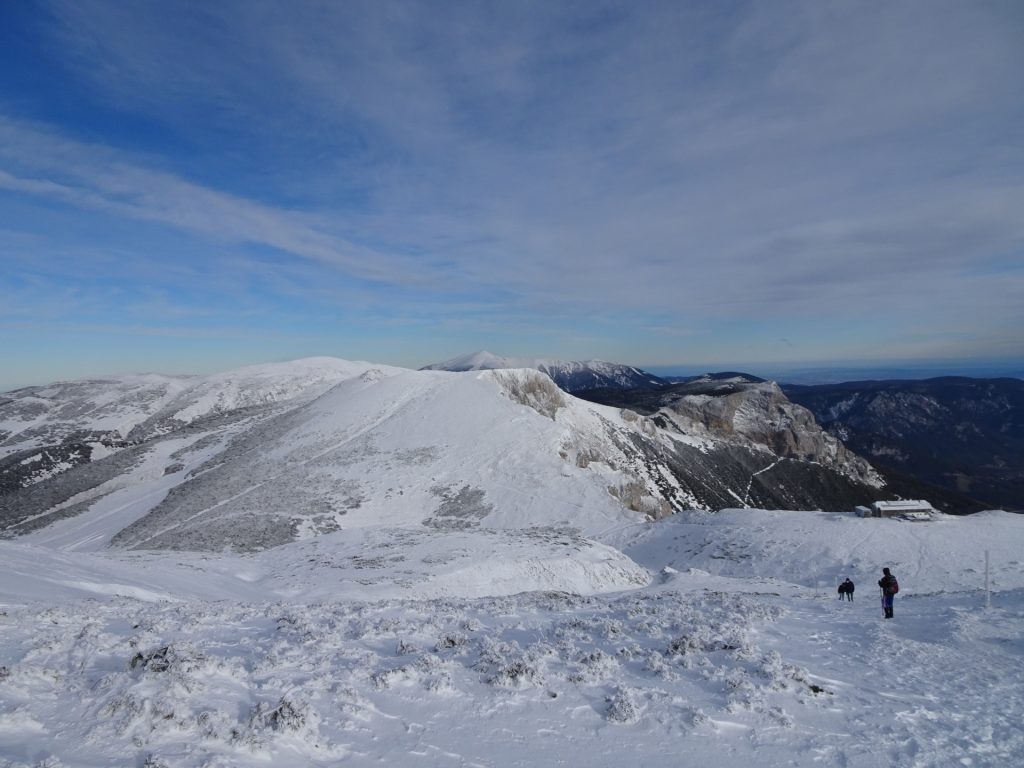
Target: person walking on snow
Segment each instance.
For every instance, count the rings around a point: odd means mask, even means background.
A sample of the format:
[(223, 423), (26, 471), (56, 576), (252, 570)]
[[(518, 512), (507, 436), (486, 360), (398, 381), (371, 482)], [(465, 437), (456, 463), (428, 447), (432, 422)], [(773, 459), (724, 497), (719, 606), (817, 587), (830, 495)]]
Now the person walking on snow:
[(889, 619), (893, 618), (893, 608), (894, 596), (899, 590), (898, 583), (895, 577), (891, 573), (889, 567), (883, 568), (883, 576), (878, 582), (881, 592), (881, 599), (885, 618)]
[(854, 584), (848, 576), (843, 583), (842, 582), (839, 589), (840, 593), (840, 599), (846, 598), (844, 599), (851, 601), (853, 600), (853, 594), (855, 589)]

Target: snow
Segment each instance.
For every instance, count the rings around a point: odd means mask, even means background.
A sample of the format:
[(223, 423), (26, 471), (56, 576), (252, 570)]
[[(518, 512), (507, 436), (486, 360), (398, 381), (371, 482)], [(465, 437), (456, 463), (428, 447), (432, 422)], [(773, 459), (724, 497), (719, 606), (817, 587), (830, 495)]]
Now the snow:
[(282, 363), (251, 366), (206, 377), (171, 401), (168, 406), (172, 418), (186, 423), (211, 413), (218, 413), (251, 406), (269, 404), (322, 393), (334, 385), (358, 375), (373, 367), (370, 363), (354, 362), (328, 357), (313, 357)]
[[(596, 541), (565, 532), (449, 531), (447, 544), (415, 527), (340, 532), (251, 555), (139, 552), (70, 552), (21, 540), (0, 542), (0, 766), (161, 766), (354, 765), (501, 766), (578, 764), (668, 766), (1008, 766), (1024, 762), (1024, 669), (1023, 517), (996, 512), (919, 524), (828, 513), (735, 511), (681, 514), (655, 523), (611, 525)], [(606, 559), (642, 578), (609, 593), (572, 578), (573, 568)], [(873, 584), (883, 564), (892, 567), (902, 584), (893, 621), (882, 620)], [(834, 586), (847, 575), (859, 585), (853, 603), (837, 601)], [(985, 609), (982, 569), (986, 550), (993, 564), (991, 608)]]
[(538, 370), (548, 375), (562, 386), (572, 391), (596, 387), (614, 386), (627, 387), (665, 385), (664, 381), (642, 370), (629, 366), (596, 360), (578, 361), (564, 361), (555, 359), (502, 357), (486, 351), (479, 351), (459, 356), (447, 361), (426, 366), (421, 370), (442, 370), (456, 372), (509, 369), (529, 369)]
[(514, 358), (499, 356), (483, 350), (458, 356), (447, 361), (426, 366), (425, 370), (441, 370), (462, 372), (498, 369), (543, 369), (544, 367), (565, 365), (564, 361), (538, 358)]
[[(107, 547), (115, 534), (150, 511), (182, 479), (183, 469), (176, 472), (165, 472), (173, 454), (198, 442), (204, 435), (200, 433), (188, 439), (174, 439), (161, 442), (132, 470), (51, 508), (52, 513), (90, 499), (97, 500), (91, 507), (88, 515), (66, 518), (25, 536), (25, 541), (70, 551), (98, 551)], [(193, 454), (196, 463), (215, 454), (216, 445)]]
[(9, 453), (59, 441), (53, 439), (77, 432), (114, 432), (124, 436), (188, 387), (195, 380), (191, 377), (167, 376), (156, 374), (139, 374), (104, 379), (63, 382), (43, 387), (32, 387), (8, 393), (9, 400), (0, 410), (0, 434), (8, 433), (0, 446), (0, 457)]
[[(122, 468), (44, 513), (85, 510), (0, 544), (0, 768), (126, 765), (177, 768), (282, 765), (554, 766), (753, 766), (1007, 766), (1024, 764), (1024, 517), (996, 511), (916, 522), (839, 513), (743, 509), (683, 512), (654, 522), (624, 507), (610, 491), (646, 473), (673, 487), (663, 467), (631, 464), (620, 446), (652, 430), (651, 421), (568, 397), (536, 370), (510, 369), (459, 374), (315, 359), (178, 382), (174, 390), (134, 399), (128, 420), (107, 409), (104, 424), (135, 422), (157, 431)], [(245, 548), (256, 512), (296, 526), (280, 539)], [(882, 620), (875, 584), (886, 565), (901, 581), (893, 620)], [(89, 424), (97, 401), (87, 386), (75, 410)], [(838, 602), (835, 586), (847, 576), (857, 584), (854, 602)], [(189, 429), (161, 432), (168, 419), (193, 419)]]
[(214, 413), (314, 396), (336, 384), (371, 368), (371, 364), (326, 357), (313, 357), (287, 362), (251, 366), (205, 377), (168, 376), (156, 374), (135, 374), (103, 379), (63, 382), (43, 387), (32, 387), (8, 393), (9, 400), (0, 407), (0, 434), (8, 433), (0, 446), (0, 456), (38, 446), (57, 443), (73, 433), (115, 433), (126, 438), (132, 430), (157, 417), (187, 423)]
[[(132, 486), (152, 493), (130, 510), (127, 497), (108, 502), (126, 510), (120, 528), (110, 527), (108, 541), (130, 548), (187, 548), (217, 551), (228, 545), (245, 551), (357, 528), (419, 526), (441, 533), (472, 528), (513, 529), (554, 526), (586, 534), (643, 517), (624, 509), (607, 488), (626, 482), (626, 472), (595, 463), (586, 469), (567, 459), (580, 443), (592, 446), (596, 455), (625, 466), (621, 452), (606, 437), (609, 423), (626, 433), (645, 428), (641, 423), (626, 423), (616, 411), (569, 398), (537, 371), (487, 371), (470, 374), (370, 368), (247, 433), (241, 443), (218, 453), (176, 450), (177, 464), (170, 462), (171, 445), (150, 458), (174, 472)], [(76, 525), (87, 525), (88, 515), (63, 522), (69, 541)]]

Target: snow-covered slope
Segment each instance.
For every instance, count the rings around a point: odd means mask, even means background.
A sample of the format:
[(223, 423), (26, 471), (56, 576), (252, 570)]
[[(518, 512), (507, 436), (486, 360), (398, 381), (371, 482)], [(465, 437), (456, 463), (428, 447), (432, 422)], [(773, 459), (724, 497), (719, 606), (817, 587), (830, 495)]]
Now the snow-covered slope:
[[(421, 765), (430, 766), (615, 765), (748, 767), (1007, 766), (1024, 764), (1024, 669), (1019, 660), (1024, 647), (1024, 517), (997, 512), (918, 523), (819, 513), (740, 511), (694, 514), (609, 529), (601, 537), (649, 567), (650, 583), (605, 595), (503, 589), (500, 597), (470, 597), (481, 584), (509, 577), (508, 563), (525, 554), (514, 540), (485, 549), (475, 531), (451, 531), (449, 576), (409, 598), (404, 584), (431, 538), (388, 538), (381, 529), (360, 528), (347, 551), (323, 536), (252, 555), (131, 552), (68, 553), (19, 541), (0, 543), (0, 766), (98, 766)], [(874, 584), (882, 565), (890, 565), (902, 583), (893, 621), (882, 620)], [(846, 575), (858, 583), (854, 603), (837, 601), (834, 585)], [(984, 551), (990, 552), (991, 607), (985, 608)], [(525, 590), (547, 583), (524, 572), (513, 576)], [(552, 534), (551, 550), (574, 547), (574, 539)], [(581, 562), (562, 554), (567, 569)], [(547, 571), (560, 568), (553, 553)]]
[(641, 388), (657, 388), (665, 385), (667, 381), (635, 367), (601, 361), (567, 361), (533, 358), (510, 358), (498, 356), (485, 351), (479, 351), (460, 356), (447, 361), (426, 366), (421, 370), (442, 370), (456, 372), (508, 369), (535, 369), (547, 374), (561, 389), (571, 393), (604, 388), (624, 389)]
[[(484, 372), (470, 376), (400, 370), (371, 369), (336, 386), (324, 395), (264, 422), (245, 433), (207, 461), (194, 466), (182, 455), (186, 478), (152, 512), (117, 535), (113, 543), (122, 547), (253, 550), (339, 530), (383, 525), (424, 527), (436, 531), (465, 530), (480, 527), (514, 529), (545, 527), (589, 533), (621, 522), (630, 515), (607, 489), (625, 477), (604, 464), (580, 468), (560, 454), (577, 430), (598, 440), (603, 423), (599, 408), (566, 398), (542, 375), (533, 371)], [(613, 411), (602, 418), (619, 418)]]
[(322, 393), (327, 388), (368, 368), (368, 364), (322, 357), (248, 367), (206, 377), (177, 377), (149, 374), (70, 382), (22, 389), (0, 396), (0, 493), (31, 486), (159, 435), (168, 433), (199, 420), (298, 400)]
[(1024, 588), (1024, 570), (1020, 536), (1024, 534), (1024, 516), (998, 511), (988, 511), (965, 517), (938, 514), (929, 522), (855, 517), (851, 514), (752, 510), (726, 510), (716, 513), (690, 511), (660, 521), (655, 525), (634, 525), (621, 528), (602, 539), (652, 570), (697, 568), (717, 576), (739, 579), (766, 578), (810, 588), (827, 587), (831, 592), (842, 579), (849, 576), (867, 597), (878, 597), (876, 583), (882, 566), (891, 566), (903, 585), (902, 596), (979, 591), (984, 585), (984, 565), (987, 551), (992, 565), (989, 582), (997, 590)]
[(136, 426), (151, 416), (173, 398), (194, 384), (195, 377), (175, 377), (156, 374), (143, 374), (100, 379), (56, 383), (46, 386), (24, 388), (0, 395), (0, 457), (19, 451), (62, 443), (70, 436), (77, 434), (97, 442), (102, 438), (122, 439)]
[[(168, 429), (168, 424), (187, 424), (211, 415), (315, 397), (340, 382), (361, 374), (373, 366), (364, 362), (355, 362), (329, 357), (315, 357), (280, 363), (250, 366), (200, 378), (168, 402), (145, 424), (139, 426), (144, 434)], [(375, 366), (381, 370), (403, 370), (384, 366)]]
[(59, 444), (72, 435), (105, 435), (113, 439), (124, 439), (147, 421), (188, 423), (212, 414), (295, 399), (314, 393), (368, 369), (370, 364), (323, 357), (247, 367), (205, 377), (147, 374), (57, 383), (46, 386), (25, 388), (0, 395), (0, 456), (40, 446)]
[[(226, 409), (224, 397), (207, 397), (210, 386), (193, 387), (134, 430), (146, 438), (104, 459), (0, 499), (8, 516), (5, 533), (42, 546), (92, 553), (107, 548), (253, 552), (297, 542), (321, 541), (334, 565), (333, 589), (342, 585), (349, 594), (371, 595), (397, 585), (401, 594), (489, 594), (526, 589), (569, 589), (583, 593), (619, 589), (647, 580), (629, 560), (588, 538), (600, 530), (645, 516), (625, 507), (614, 491), (632, 482), (623, 453), (608, 437), (609, 428), (627, 435), (641, 429), (612, 411), (570, 399), (537, 371), (488, 371), (470, 376), (338, 363), (328, 370), (343, 379), (325, 392), (323, 382), (296, 387), (276, 376), (270, 380), (284, 396), (253, 404), (253, 393), (267, 393), (265, 383), (229, 389), (232, 406), (239, 402), (238, 390), (249, 393), (241, 408)], [(401, 577), (378, 579), (380, 562), (407, 561)], [(273, 569), (294, 569), (294, 546), (279, 558), (269, 557)], [(577, 444), (583, 441), (593, 460), (576, 462)], [(258, 379), (248, 372), (227, 377), (232, 382)], [(643, 491), (632, 491), (633, 506), (647, 498)], [(202, 405), (183, 416), (182, 402)]]

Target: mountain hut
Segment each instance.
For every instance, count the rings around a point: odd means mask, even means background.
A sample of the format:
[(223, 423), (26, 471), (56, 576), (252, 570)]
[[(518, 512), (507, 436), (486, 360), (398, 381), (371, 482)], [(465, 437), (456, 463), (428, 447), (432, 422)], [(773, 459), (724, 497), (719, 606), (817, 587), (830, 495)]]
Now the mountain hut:
[(935, 512), (930, 503), (924, 500), (899, 500), (895, 501), (876, 501), (871, 504), (871, 517), (892, 517), (915, 514), (916, 515), (925, 514), (929, 515)]

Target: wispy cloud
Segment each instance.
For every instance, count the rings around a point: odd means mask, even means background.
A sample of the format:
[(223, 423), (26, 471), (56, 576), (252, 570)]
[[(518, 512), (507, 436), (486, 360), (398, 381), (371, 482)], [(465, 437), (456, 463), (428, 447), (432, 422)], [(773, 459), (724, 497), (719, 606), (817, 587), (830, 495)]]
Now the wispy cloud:
[[(174, 175), (127, 163), (110, 149), (77, 143), (6, 120), (0, 120), (0, 157), (25, 169), (23, 176), (0, 169), (0, 189), (44, 197), (91, 210), (180, 228), (215, 240), (264, 245), (297, 256), (336, 266), (362, 278), (398, 283), (423, 279), (423, 264), (396, 253), (389, 253), (358, 245), (325, 230), (328, 224), (314, 215), (265, 205), (196, 184)], [(27, 174), (46, 174), (48, 178), (33, 177)]]
[[(862, 327), (862, 348), (903, 344), (863, 318), (883, 312), (897, 327), (939, 307), (978, 341), (1024, 325), (1024, 310), (1012, 299), (1024, 247), (1024, 148), (1020, 143), (1024, 15), (1010, 5), (955, 2), (619, 3), (277, 3), (254, 0), (209, 5), (51, 0), (45, 27), (71, 83), (126, 122), (125, 128), (104, 111), (94, 122), (46, 124), (30, 112), (0, 120), (0, 188), (21, 199), (46, 201), (189, 234), (216, 263), (212, 271), (256, 302), (293, 314), (305, 299), (319, 313), (334, 302), (374, 317), (458, 327), (549, 328), (569, 339), (582, 319), (629, 326), (643, 360), (659, 362), (656, 344), (692, 356), (737, 343), (741, 324), (787, 323), (770, 334), (796, 356), (818, 354), (843, 325)], [(151, 141), (130, 130), (134, 120), (159, 129)]]

